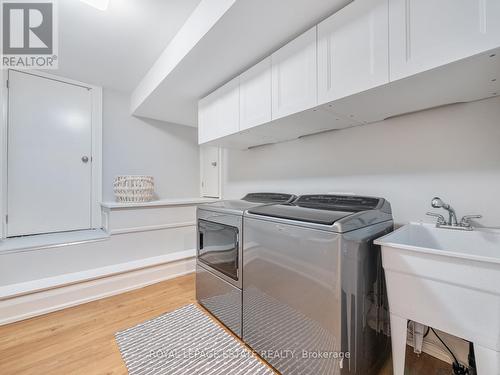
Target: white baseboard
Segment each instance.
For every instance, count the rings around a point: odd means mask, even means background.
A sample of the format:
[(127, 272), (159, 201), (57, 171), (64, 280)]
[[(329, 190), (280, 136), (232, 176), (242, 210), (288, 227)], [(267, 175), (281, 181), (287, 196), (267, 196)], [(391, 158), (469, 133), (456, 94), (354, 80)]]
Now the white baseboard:
[(110, 276), (34, 293), (0, 301), (0, 326), (81, 304), (111, 296), (184, 275), (195, 271), (195, 257), (189, 258)]

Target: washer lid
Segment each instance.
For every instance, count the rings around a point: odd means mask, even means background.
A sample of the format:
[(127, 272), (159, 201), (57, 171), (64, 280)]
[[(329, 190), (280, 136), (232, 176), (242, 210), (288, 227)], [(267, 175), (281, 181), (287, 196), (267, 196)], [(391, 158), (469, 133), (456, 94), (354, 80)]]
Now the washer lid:
[(321, 194), (317, 195), (302, 195), (293, 203), (297, 206), (325, 210), (339, 211), (356, 212), (377, 209), (381, 203), (382, 199), (373, 197), (353, 196), (342, 195)]
[(252, 214), (283, 219), (326, 225), (332, 225), (340, 219), (352, 214), (352, 212), (317, 209), (301, 207), (293, 205), (271, 205), (267, 206), (262, 206), (250, 209), (248, 212)]
[(224, 200), (203, 204), (198, 206), (199, 209), (239, 215), (243, 215), (244, 211), (250, 208), (266, 204), (286, 203), (290, 202), (296, 198), (296, 196), (292, 194), (276, 193), (250, 193), (241, 199), (235, 200)]
[(279, 222), (285, 221), (289, 224), (300, 225), (318, 229), (341, 233), (347, 232), (385, 221), (392, 220), (390, 204), (383, 198), (370, 197), (321, 194), (323, 195), (302, 195), (292, 203), (273, 205), (249, 208), (247, 216), (257, 218), (258, 216)]

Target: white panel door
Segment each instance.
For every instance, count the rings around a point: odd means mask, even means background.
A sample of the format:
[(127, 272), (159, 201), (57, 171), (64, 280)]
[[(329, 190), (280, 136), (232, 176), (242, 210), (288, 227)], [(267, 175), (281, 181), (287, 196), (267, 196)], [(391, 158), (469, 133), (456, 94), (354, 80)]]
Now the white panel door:
[(272, 116), (273, 120), (317, 106), (317, 48), (316, 27), (313, 27), (277, 51), (272, 56)]
[(268, 57), (240, 75), (240, 130), (244, 130), (265, 123), (270, 122), (272, 118), (271, 115), (271, 57)]
[(500, 46), (500, 0), (389, 0), (390, 60), (390, 79), (395, 80), (443, 65)]
[(200, 149), (201, 175), (201, 195), (204, 197), (212, 197), (219, 198), (220, 164), (219, 147), (201, 146)]
[(322, 104), (376, 87), (389, 82), (388, 0), (357, 0), (348, 5), (318, 25), (318, 103)]
[(7, 230), (8, 236), (13, 236), (85, 229), (91, 228), (91, 95), (89, 89), (21, 72), (9, 71), (8, 165), (7, 194), (8, 217)]

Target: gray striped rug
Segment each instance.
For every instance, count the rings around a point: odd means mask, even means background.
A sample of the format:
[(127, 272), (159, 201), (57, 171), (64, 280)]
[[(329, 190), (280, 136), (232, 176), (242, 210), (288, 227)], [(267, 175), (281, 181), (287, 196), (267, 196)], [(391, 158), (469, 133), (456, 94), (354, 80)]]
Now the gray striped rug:
[(196, 306), (191, 304), (128, 329), (119, 332), (115, 335), (122, 356), (128, 369), (129, 375), (194, 374), (247, 374), (270, 375), (274, 372), (253, 356), (251, 352), (236, 339), (221, 328), (215, 322)]

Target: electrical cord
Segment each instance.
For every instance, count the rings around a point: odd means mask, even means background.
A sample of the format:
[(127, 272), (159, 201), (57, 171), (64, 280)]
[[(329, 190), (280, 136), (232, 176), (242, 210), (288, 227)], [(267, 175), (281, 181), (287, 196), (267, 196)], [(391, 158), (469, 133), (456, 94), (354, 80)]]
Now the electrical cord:
[(426, 332), (423, 337), (423, 338), (427, 337), (430, 331), (430, 327), (428, 325), (427, 328)]
[[(427, 325), (427, 329), (423, 337), (423, 338), (427, 337), (431, 330), (434, 334), (447, 350), (451, 355), (453, 357), (453, 361), (452, 365), (453, 375), (469, 375), (469, 371), (466, 367), (459, 363), (458, 359), (449, 347), (442, 339), (432, 327), (428, 326)], [(408, 327), (410, 323), (410, 321), (409, 320), (408, 323)]]
[(441, 338), (433, 328), (430, 328), (434, 334), (438, 339), (444, 346), (451, 355), (453, 357), (454, 361), (452, 365), (454, 375), (465, 375), (469, 374), (469, 372), (467, 368), (461, 364), (459, 362), (455, 355), (448, 346)]
[(448, 346), (441, 338), (432, 327), (431, 329), (434, 334), (445, 347), (452, 356), (454, 360), (454, 362), (458, 363), (458, 361), (456, 357), (449, 347)]

